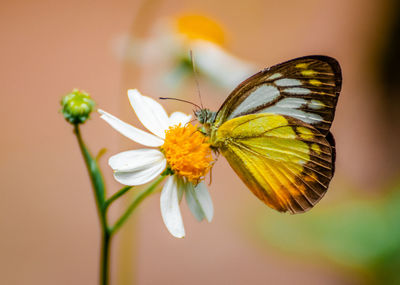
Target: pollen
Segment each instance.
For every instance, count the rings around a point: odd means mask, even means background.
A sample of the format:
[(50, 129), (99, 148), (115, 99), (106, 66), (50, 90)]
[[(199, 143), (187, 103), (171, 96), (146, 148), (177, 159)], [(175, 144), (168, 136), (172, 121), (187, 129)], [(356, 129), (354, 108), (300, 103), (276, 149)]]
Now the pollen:
[(198, 131), (197, 127), (187, 123), (183, 128), (180, 124), (176, 126), (170, 127), (166, 132), (164, 143), (161, 147), (161, 149), (167, 160), (169, 166), (174, 173), (186, 179), (191, 182), (197, 183), (202, 180), (211, 168), (213, 160), (210, 145), (208, 142), (208, 138)]

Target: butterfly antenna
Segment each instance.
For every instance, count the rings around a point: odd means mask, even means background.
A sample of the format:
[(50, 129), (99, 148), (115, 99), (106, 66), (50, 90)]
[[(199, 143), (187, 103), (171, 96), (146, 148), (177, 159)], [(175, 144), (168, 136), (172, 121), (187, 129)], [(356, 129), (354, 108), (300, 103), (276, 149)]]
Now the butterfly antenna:
[(200, 109), (202, 108), (198, 105), (192, 102), (185, 100), (177, 98), (167, 97), (159, 97), (159, 99), (164, 100), (174, 100), (182, 102), (188, 103)]
[(196, 83), (198, 94), (199, 99), (200, 101), (201, 109), (204, 109), (202, 102), (202, 100), (200, 90), (197, 74), (194, 62), (194, 59), (192, 50), (190, 50), (190, 58), (194, 75), (194, 78)]

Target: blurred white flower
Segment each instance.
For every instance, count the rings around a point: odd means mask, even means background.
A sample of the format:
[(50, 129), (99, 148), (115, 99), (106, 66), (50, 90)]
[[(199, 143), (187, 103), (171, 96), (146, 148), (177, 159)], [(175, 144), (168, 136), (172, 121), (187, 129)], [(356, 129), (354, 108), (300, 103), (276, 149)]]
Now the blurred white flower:
[(211, 150), (206, 138), (202, 133), (198, 132), (196, 127), (189, 123), (191, 116), (180, 112), (174, 112), (169, 117), (161, 105), (149, 97), (141, 95), (137, 90), (129, 90), (128, 95), (130, 102), (140, 121), (151, 133), (145, 132), (122, 121), (103, 110), (99, 110), (101, 117), (116, 130), (133, 141), (151, 148), (126, 151), (113, 156), (109, 160), (109, 164), (113, 170), (115, 179), (123, 185), (141, 185), (151, 181), (163, 173), (172, 174), (167, 179), (162, 189), (160, 201), (161, 213), (165, 224), (171, 234), (176, 237), (181, 238), (185, 236), (185, 232), (179, 205), (184, 194), (188, 205), (195, 218), (200, 221), (205, 219), (210, 222), (213, 217), (213, 204), (207, 188), (202, 181), (211, 167), (212, 159)]
[[(200, 75), (206, 77), (218, 85), (229, 90), (233, 89), (237, 85), (245, 79), (256, 72), (256, 66), (249, 62), (241, 59), (235, 56), (227, 50), (224, 46), (226, 39), (225, 31), (219, 23), (212, 19), (200, 14), (183, 14), (172, 18), (165, 18), (157, 22), (154, 27), (150, 36), (146, 39), (125, 39), (125, 46), (128, 46), (124, 53), (126, 58), (140, 64), (143, 69), (149, 68), (149, 74), (143, 76), (144, 80), (148, 80), (154, 83), (154, 77), (163, 77), (164, 82), (168, 86), (172, 88), (178, 87), (182, 81), (193, 73), (189, 51), (193, 51), (196, 69)], [(122, 41), (119, 46), (122, 46)]]

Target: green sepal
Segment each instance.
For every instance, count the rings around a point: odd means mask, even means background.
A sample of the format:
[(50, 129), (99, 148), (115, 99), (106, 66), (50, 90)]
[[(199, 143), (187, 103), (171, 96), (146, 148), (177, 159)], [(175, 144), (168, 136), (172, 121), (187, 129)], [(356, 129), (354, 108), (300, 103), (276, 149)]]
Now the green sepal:
[(165, 176), (172, 175), (175, 173), (168, 165), (167, 168), (163, 171), (165, 172), (161, 173), (161, 176)]

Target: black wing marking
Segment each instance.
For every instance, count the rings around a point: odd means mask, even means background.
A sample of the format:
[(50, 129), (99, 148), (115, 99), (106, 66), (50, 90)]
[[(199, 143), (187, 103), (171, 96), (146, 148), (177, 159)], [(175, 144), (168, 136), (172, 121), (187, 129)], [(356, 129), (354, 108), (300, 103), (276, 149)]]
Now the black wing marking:
[(338, 99), (341, 88), (342, 78), (340, 66), (336, 60), (330, 57), (324, 56), (307, 56), (288, 61), (263, 70), (244, 81), (231, 93), (222, 105), (217, 114), (214, 125), (218, 128), (223, 122), (233, 118), (256, 113), (275, 113), (293, 117), (313, 126), (319, 130), (322, 134), (327, 135), (333, 120)]

